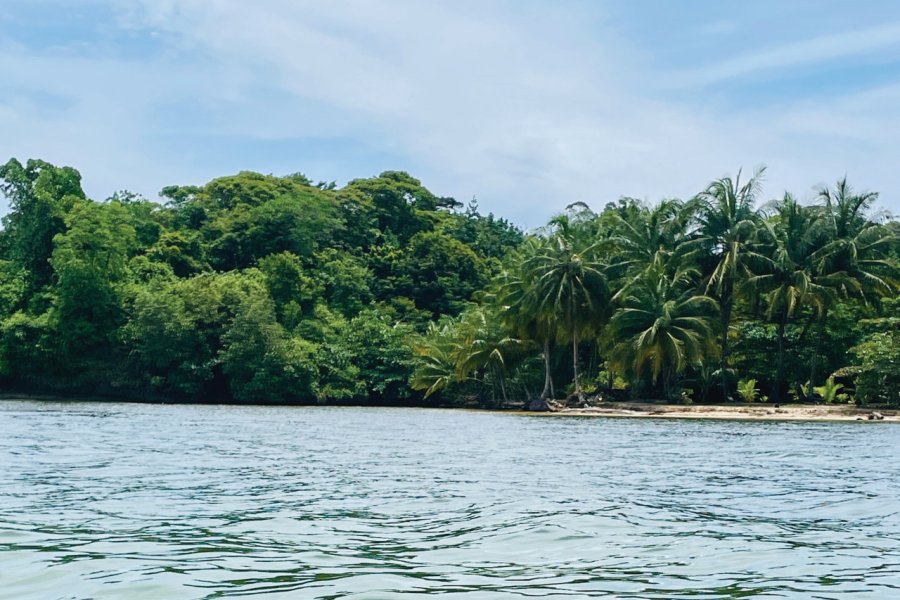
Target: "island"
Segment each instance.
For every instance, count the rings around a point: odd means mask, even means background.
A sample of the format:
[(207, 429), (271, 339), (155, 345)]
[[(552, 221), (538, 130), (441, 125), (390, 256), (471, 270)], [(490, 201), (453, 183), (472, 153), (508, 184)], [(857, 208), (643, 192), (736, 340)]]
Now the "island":
[(0, 168), (0, 190), (10, 204), (0, 232), (0, 391), (8, 396), (37, 395), (159, 402), (436, 406), (588, 414), (789, 418), (795, 415), (855, 418), (900, 406), (899, 223), (877, 210), (878, 193), (855, 190), (845, 178), (815, 191), (815, 202), (801, 202), (789, 193), (773, 198), (762, 195), (764, 170), (713, 180), (688, 199), (666, 199), (653, 205), (633, 198), (599, 198), (596, 208), (576, 202), (541, 228), (526, 232), (504, 219), (435, 193), (406, 172), (390, 171), (339, 186), (297, 173), (281, 176), (244, 172), (196, 185), (165, 186), (155, 202), (123, 190), (99, 201), (85, 197), (78, 170), (41, 161), (11, 159)]

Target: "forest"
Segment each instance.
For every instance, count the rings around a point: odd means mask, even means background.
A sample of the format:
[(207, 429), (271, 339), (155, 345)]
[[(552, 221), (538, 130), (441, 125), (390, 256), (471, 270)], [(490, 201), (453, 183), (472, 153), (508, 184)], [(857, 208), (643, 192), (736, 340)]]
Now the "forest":
[(816, 190), (814, 201), (802, 202), (789, 193), (764, 197), (764, 171), (713, 180), (693, 197), (649, 203), (631, 198), (598, 199), (599, 211), (577, 202), (533, 233), (451, 198), (436, 196), (408, 173), (392, 171), (339, 186), (297, 173), (283, 177), (249, 172), (218, 178), (202, 186), (166, 186), (157, 203), (123, 190), (100, 202), (86, 197), (78, 170), (37, 160), (0, 165), (0, 191), (10, 204), (0, 230), (0, 391), (174, 402), (413, 405), (546, 408), (622, 399), (693, 403), (750, 402), (813, 402), (900, 406), (900, 224), (877, 206), (878, 194), (854, 189), (846, 178)]

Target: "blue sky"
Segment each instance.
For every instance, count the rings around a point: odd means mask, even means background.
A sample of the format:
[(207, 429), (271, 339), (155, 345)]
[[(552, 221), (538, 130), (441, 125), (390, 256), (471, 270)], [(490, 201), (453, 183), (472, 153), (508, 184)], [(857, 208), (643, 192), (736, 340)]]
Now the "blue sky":
[(647, 199), (691, 196), (713, 178), (767, 164), (767, 198), (789, 191), (811, 200), (814, 188), (847, 174), (856, 187), (881, 191), (883, 207), (900, 213), (900, 2), (868, 0), (729, 1), (725, 0), (495, 1), (344, 0), (4, 0), (0, 5), (0, 159), (38, 157), (80, 169), (88, 194), (101, 199), (122, 188), (153, 198), (163, 185), (197, 183), (242, 170), (281, 174), (302, 171), (315, 180), (344, 182), (390, 169), (408, 170), (438, 194), (479, 200), (481, 207), (533, 228), (575, 200), (599, 207), (625, 194)]

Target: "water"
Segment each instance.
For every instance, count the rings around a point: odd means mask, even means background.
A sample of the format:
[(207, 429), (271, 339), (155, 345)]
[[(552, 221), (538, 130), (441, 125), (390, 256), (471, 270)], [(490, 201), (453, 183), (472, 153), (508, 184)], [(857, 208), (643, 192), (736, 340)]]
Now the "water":
[(0, 402), (0, 599), (207, 599), (241, 597), (391, 599), (439, 594), (447, 598), (848, 598), (900, 598), (900, 426), (882, 423), (786, 423), (556, 418), (414, 409), (234, 407), (15, 402)]

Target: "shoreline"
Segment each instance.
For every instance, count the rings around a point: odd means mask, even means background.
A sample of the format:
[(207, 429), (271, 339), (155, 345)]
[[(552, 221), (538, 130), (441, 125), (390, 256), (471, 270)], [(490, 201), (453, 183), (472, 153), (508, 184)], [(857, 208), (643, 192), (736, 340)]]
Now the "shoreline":
[(552, 417), (592, 417), (637, 418), (686, 419), (775, 421), (831, 421), (900, 422), (900, 410), (860, 408), (850, 405), (780, 405), (778, 408), (761, 404), (751, 405), (692, 405), (637, 403), (633, 402), (611, 402), (588, 408), (567, 408), (557, 411), (538, 412), (524, 411), (515, 411), (521, 415)]
[(818, 421), (841, 422), (855, 421), (876, 422), (900, 422), (900, 409), (860, 408), (853, 405), (812, 405), (798, 404), (773, 406), (764, 404), (702, 405), (660, 404), (649, 402), (603, 402), (597, 406), (585, 408), (565, 408), (553, 411), (533, 411), (505, 408), (477, 408), (469, 406), (441, 406), (382, 404), (311, 404), (188, 402), (173, 400), (160, 400), (124, 398), (112, 398), (108, 396), (13, 393), (1, 392), (0, 401), (71, 402), (149, 404), (171, 405), (175, 404), (196, 405), (261, 406), (329, 407), (344, 406), (348, 407), (357, 406), (375, 408), (414, 408), (486, 412), (519, 416), (548, 417), (589, 417), (715, 420), (778, 421)]

